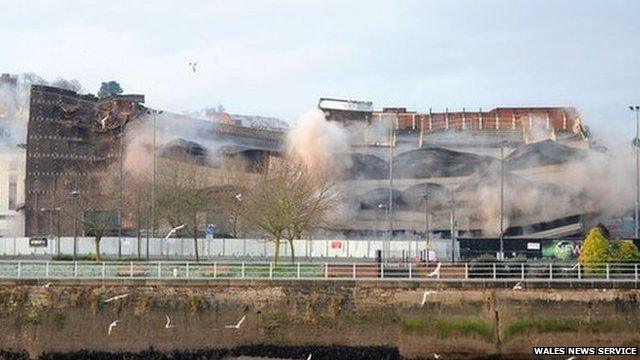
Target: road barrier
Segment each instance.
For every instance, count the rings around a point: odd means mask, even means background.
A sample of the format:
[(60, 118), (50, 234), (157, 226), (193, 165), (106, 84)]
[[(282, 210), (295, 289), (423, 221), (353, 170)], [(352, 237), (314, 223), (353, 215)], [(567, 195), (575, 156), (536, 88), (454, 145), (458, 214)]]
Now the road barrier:
[(457, 282), (546, 282), (550, 283), (571, 282), (586, 282), (637, 283), (639, 279), (639, 263), (574, 264), (564, 263), (513, 263), (509, 262), (487, 263), (383, 263), (371, 262), (351, 263), (341, 262), (277, 264), (270, 262), (175, 262), (171, 261), (141, 262), (39, 261), (26, 260), (4, 261), (0, 262), (0, 279), (69, 279), (73, 278), (94, 279), (184, 279), (194, 280), (223, 279), (271, 280), (284, 279), (293, 280), (297, 279), (312, 280), (330, 279), (335, 280), (395, 280)]

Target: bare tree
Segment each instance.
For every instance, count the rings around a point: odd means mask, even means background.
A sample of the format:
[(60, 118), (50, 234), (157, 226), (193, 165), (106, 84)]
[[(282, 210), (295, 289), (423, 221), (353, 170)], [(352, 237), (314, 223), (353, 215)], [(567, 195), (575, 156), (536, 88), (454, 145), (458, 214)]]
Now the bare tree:
[(112, 195), (117, 193), (119, 184), (117, 175), (108, 169), (106, 171), (98, 173), (94, 173), (88, 178), (84, 178), (82, 189), (77, 189), (74, 195), (77, 202), (73, 207), (66, 209), (71, 213), (67, 215), (72, 218), (75, 216), (78, 223), (85, 234), (94, 238), (95, 248), (96, 253), (95, 256), (96, 261), (100, 261), (100, 243), (103, 237), (109, 233), (117, 230), (119, 225), (118, 210), (119, 212), (119, 198)]
[(52, 86), (76, 92), (80, 92), (83, 88), (81, 84), (77, 79), (72, 79), (58, 78), (50, 83)]
[(294, 241), (301, 238), (303, 234), (321, 226), (326, 222), (337, 200), (337, 194), (334, 184), (326, 178), (313, 173), (295, 161), (283, 160), (275, 165), (254, 185), (243, 203), (243, 209), (246, 220), (252, 225), (266, 233), (275, 246), (274, 262), (278, 263), (280, 244), (283, 240), (289, 241), (292, 263), (295, 257)]
[(211, 207), (210, 191), (205, 190), (209, 184), (206, 167), (197, 164), (195, 160), (186, 155), (183, 162), (167, 160), (159, 170), (156, 191), (156, 212), (159, 218), (164, 220), (167, 224), (173, 228), (183, 225), (186, 232), (192, 236), (194, 242), (196, 261), (199, 261), (198, 237), (200, 225), (204, 225), (204, 217)]

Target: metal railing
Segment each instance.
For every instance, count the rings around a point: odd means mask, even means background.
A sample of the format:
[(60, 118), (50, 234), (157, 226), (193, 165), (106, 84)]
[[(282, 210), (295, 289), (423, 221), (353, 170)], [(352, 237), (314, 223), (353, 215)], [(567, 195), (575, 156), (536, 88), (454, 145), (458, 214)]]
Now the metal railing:
[(545, 263), (408, 263), (345, 263), (306, 263), (284, 264), (244, 262), (76, 262), (16, 260), (14, 261), (0, 261), (0, 279), (70, 279), (74, 278), (91, 279), (181, 279), (197, 280), (220, 279), (274, 280), (278, 279), (333, 280), (396, 280), (458, 282), (573, 282), (614, 282), (637, 283), (639, 279), (639, 263), (577, 264)]

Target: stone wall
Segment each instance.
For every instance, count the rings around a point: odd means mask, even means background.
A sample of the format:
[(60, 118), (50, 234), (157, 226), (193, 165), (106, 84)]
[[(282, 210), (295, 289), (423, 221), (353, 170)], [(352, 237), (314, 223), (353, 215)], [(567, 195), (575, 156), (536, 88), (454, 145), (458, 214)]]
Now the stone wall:
[[(129, 281), (105, 282), (84, 280), (49, 285), (26, 281), (0, 283), (0, 349), (26, 350), (33, 356), (52, 351), (67, 352), (85, 349), (108, 351), (139, 351), (152, 347), (163, 350), (215, 348), (231, 348), (252, 344), (291, 346), (331, 345), (396, 347), (405, 358), (433, 358), (433, 353), (444, 354), (448, 357), (471, 358), (502, 354), (511, 358), (528, 358), (533, 346), (637, 345), (640, 341), (638, 329), (638, 290), (631, 289), (541, 288), (514, 291), (509, 288), (436, 288), (415, 282), (337, 282), (329, 281), (287, 282), (241, 282), (223, 281), (162, 283), (151, 281)], [(246, 317), (239, 329), (229, 329), (224, 326), (237, 323), (242, 317)], [(127, 297), (109, 302), (104, 300), (124, 293)], [(108, 336), (109, 323), (121, 320)], [(170, 316), (173, 327), (165, 328), (166, 315)]]

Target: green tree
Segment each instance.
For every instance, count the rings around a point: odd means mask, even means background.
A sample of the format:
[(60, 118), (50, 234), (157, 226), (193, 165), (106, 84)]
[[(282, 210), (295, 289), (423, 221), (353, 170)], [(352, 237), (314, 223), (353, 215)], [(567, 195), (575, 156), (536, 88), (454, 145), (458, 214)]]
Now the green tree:
[(584, 266), (586, 272), (593, 272), (599, 267), (595, 264), (600, 264), (606, 262), (609, 258), (609, 240), (604, 236), (599, 228), (593, 227), (589, 232), (585, 239), (580, 253), (579, 260)]
[(104, 98), (109, 96), (116, 95), (123, 93), (123, 90), (118, 82), (112, 80), (107, 82), (102, 82), (101, 86), (97, 94), (99, 98)]
[(632, 241), (628, 240), (622, 240), (622, 241), (612, 244), (610, 252), (609, 260), (612, 262), (634, 262), (640, 260), (640, 252), (636, 246)]

